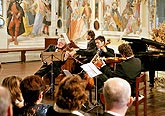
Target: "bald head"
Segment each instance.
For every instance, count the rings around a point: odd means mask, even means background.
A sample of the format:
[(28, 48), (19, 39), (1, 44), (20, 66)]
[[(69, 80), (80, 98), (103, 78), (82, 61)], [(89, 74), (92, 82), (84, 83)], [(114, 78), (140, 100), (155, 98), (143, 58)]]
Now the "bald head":
[(11, 100), (9, 90), (4, 87), (0, 86), (0, 112), (1, 116), (11, 116), (12, 115)]
[(107, 80), (104, 84), (103, 91), (105, 102), (106, 107), (109, 109), (111, 109), (115, 107), (116, 108), (121, 108), (127, 105), (128, 102), (130, 98), (131, 94), (131, 88), (129, 83), (125, 80), (120, 78), (114, 77), (115, 78), (111, 78)]

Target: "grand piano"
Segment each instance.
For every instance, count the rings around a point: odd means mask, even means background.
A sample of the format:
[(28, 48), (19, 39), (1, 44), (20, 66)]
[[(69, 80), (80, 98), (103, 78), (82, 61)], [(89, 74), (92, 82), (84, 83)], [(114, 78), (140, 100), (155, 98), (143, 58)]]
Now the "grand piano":
[(165, 44), (161, 43), (148, 39), (144, 38), (136, 39), (127, 38), (123, 38), (121, 39), (127, 41), (133, 50), (135, 57), (137, 57), (141, 59), (142, 65), (142, 71), (149, 71), (150, 85), (152, 88), (154, 85), (155, 70), (156, 71), (165, 71)]

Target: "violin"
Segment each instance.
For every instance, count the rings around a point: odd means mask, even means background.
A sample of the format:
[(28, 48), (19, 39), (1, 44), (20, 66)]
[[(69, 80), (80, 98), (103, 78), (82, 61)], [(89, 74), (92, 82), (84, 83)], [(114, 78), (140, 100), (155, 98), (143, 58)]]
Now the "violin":
[(119, 63), (125, 60), (126, 60), (126, 58), (120, 57), (107, 57), (109, 58), (101, 57), (96, 57), (98, 58), (92, 61), (96, 67), (101, 68), (101, 67), (104, 63), (104, 60), (108, 65), (109, 63), (112, 68), (114, 64), (115, 63)]
[(108, 58), (103, 58), (103, 61), (104, 59), (106, 63), (119, 63), (126, 60), (126, 58), (122, 57), (106, 57)]

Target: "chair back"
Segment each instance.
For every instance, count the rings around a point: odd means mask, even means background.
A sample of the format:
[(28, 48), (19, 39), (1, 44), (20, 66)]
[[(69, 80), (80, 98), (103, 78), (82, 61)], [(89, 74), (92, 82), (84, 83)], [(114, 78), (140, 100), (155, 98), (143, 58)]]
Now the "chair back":
[(147, 114), (147, 99), (146, 84), (146, 74), (142, 74), (138, 77), (136, 77), (136, 94), (134, 103), (135, 107), (135, 112), (136, 116), (138, 116), (139, 104), (143, 103), (144, 107), (144, 116), (148, 115)]

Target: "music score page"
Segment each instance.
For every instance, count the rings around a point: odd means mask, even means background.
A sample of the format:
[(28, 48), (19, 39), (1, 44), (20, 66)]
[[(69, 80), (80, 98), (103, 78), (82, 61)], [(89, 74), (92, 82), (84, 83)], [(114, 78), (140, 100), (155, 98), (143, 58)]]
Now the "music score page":
[(81, 65), (81, 68), (92, 78), (98, 75), (102, 74), (102, 72), (91, 62), (86, 64)]

